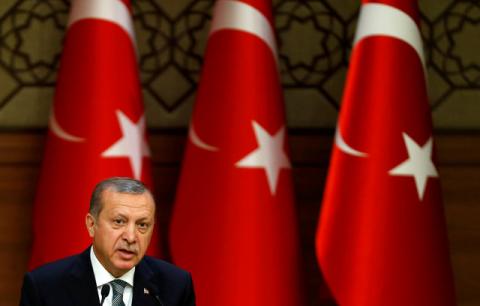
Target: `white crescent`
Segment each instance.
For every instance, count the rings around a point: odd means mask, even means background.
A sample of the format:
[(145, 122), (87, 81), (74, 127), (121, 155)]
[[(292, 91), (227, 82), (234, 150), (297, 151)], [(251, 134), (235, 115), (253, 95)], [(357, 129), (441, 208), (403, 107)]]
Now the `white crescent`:
[(335, 144), (338, 148), (341, 151), (349, 155), (357, 157), (367, 157), (368, 155), (367, 153), (363, 152), (360, 151), (353, 148), (346, 143), (341, 134), (340, 128), (337, 126), (336, 132), (335, 135)]
[(195, 130), (194, 127), (193, 123), (191, 123), (189, 131), (189, 138), (192, 143), (199, 148), (207, 151), (214, 152), (219, 151), (219, 148), (216, 147), (208, 144), (202, 140), (200, 139)]
[(135, 44), (135, 36), (133, 24), (130, 16), (130, 12), (127, 6), (121, 0), (76, 0), (73, 1), (68, 23), (68, 27), (70, 27), (77, 22), (86, 19), (98, 19), (111, 22), (117, 25), (126, 32), (131, 39), (133, 44)]
[(419, 28), (413, 19), (406, 13), (394, 7), (388, 5), (376, 3), (368, 3), (362, 5), (360, 12), (357, 28), (354, 40), (354, 46), (356, 45), (365, 38), (373, 36), (385, 36), (395, 38), (404, 42), (411, 46), (418, 56), (426, 73), (425, 57), (423, 51), (422, 40)]
[(245, 32), (254, 35), (263, 41), (271, 51), (276, 62), (277, 60), (277, 55), (275, 39), (275, 35), (272, 26), (266, 17), (258, 10), (254, 7), (244, 2), (227, 0), (218, 0), (215, 5), (213, 14), (214, 18), (211, 27), (209, 35), (210, 36), (219, 31), (224, 30), (235, 30)]
[(53, 109), (49, 120), (49, 125), (51, 132), (61, 139), (71, 142), (84, 142), (86, 138), (83, 138), (70, 134), (63, 129), (59, 124), (55, 117), (55, 112)]

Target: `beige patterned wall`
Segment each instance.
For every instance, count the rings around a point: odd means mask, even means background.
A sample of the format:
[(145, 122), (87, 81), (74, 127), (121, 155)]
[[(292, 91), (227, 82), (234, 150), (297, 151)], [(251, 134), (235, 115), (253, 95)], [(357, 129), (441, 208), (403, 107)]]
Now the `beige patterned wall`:
[[(360, 1), (346, 0), (289, 1), (277, 0), (274, 4), (275, 21), (278, 38), (281, 69), (289, 126), (299, 128), (334, 127), (342, 90)], [(213, 0), (136, 0), (134, 4), (134, 18), (140, 54), (139, 58), (149, 127), (185, 127), (188, 122), (201, 67), (212, 10)], [(0, 128), (26, 129), (46, 127), (61, 50), (61, 43), (68, 15), (69, 0), (0, 0)], [(426, 0), (420, 2), (422, 17), (422, 29), (428, 63), (430, 92), (435, 128), (473, 130), (480, 130), (480, 1)]]

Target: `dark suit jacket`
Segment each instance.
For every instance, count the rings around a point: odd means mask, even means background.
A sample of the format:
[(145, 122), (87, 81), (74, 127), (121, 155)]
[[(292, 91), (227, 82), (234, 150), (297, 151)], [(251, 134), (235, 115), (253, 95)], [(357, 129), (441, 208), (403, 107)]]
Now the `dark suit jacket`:
[[(100, 305), (93, 270), (90, 259), (90, 248), (83, 253), (45, 265), (25, 274), (21, 295), (20, 306), (89, 306)], [(195, 298), (190, 274), (164, 261), (145, 256), (135, 269), (132, 306), (159, 306), (153, 295), (155, 291), (164, 306), (195, 306)], [(143, 293), (146, 287), (151, 294)]]

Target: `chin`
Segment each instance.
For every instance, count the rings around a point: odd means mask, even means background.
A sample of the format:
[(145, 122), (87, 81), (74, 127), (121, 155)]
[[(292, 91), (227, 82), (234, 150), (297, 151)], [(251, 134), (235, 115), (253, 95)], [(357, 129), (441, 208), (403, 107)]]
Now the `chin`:
[(135, 260), (131, 260), (127, 261), (123, 260), (119, 260), (115, 262), (114, 265), (116, 269), (125, 271), (125, 272), (133, 268), (137, 263), (137, 261)]

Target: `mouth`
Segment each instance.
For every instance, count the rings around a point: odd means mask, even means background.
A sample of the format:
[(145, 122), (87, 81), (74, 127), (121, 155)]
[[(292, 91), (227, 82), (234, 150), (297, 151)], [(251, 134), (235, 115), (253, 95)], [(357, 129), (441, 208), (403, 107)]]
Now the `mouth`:
[(121, 258), (121, 259), (128, 260), (132, 259), (136, 254), (136, 252), (130, 250), (124, 249), (118, 249), (117, 251)]

